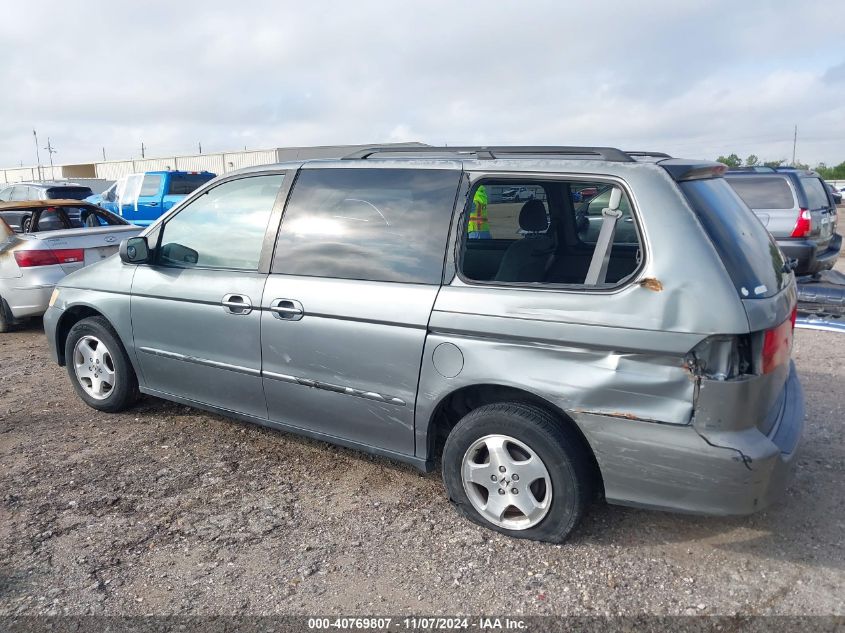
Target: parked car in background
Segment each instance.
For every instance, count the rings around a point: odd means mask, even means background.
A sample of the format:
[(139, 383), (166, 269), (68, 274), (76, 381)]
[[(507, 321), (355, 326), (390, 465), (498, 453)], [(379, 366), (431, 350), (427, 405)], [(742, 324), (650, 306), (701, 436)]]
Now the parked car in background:
[(726, 179), (740, 197), (752, 210), (775, 238), (778, 245), (787, 257), (797, 261), (796, 275), (809, 275), (832, 268), (837, 260), (842, 244), (842, 236), (836, 233), (837, 215), (836, 206), (824, 182), (816, 172), (791, 168), (778, 168), (765, 171), (753, 171), (732, 170), (727, 172)]
[(510, 187), (502, 191), (501, 198), (504, 201), (525, 201), (534, 198), (536, 194), (535, 190), (533, 188), (525, 187)]
[[(722, 177), (723, 164), (675, 158), (643, 163), (614, 148), (419, 148), (370, 148), (336, 161), (293, 162), (238, 171), (208, 184), (141, 235), (122, 242), (120, 256), (72, 274), (58, 286), (44, 320), (52, 359), (64, 366), (79, 398), (95, 409), (114, 413), (130, 406), (139, 392), (401, 460), (427, 471), (440, 464), (447, 494), (466, 518), (510, 536), (560, 542), (574, 529), (591, 500), (599, 494), (612, 503), (712, 514), (742, 514), (759, 510), (778, 498), (790, 478), (803, 426), (803, 398), (791, 355), (797, 284), (772, 238)], [(474, 239), (475, 192), (524, 187), (543, 192), (520, 205), (515, 233), (512, 201), (489, 199), (490, 238)], [(586, 182), (605, 193), (599, 234), (578, 234), (572, 200), (573, 185)], [(615, 234), (627, 216), (635, 230)]]
[(842, 192), (829, 183), (824, 183), (830, 193), (833, 200), (836, 205), (840, 205), (842, 202)]
[(130, 174), (119, 179), (108, 189), (101, 194), (87, 198), (88, 201), (103, 207), (123, 217), (133, 224), (147, 226), (195, 190), (217, 176), (211, 172), (167, 171), (152, 171), (147, 173)]
[(50, 200), (40, 201), (0, 203), (0, 332), (6, 332), (20, 319), (39, 316), (46, 310), (50, 295), (56, 283), (69, 273), (116, 253), (121, 240), (138, 234), (142, 228), (131, 225), (121, 218), (99, 207), (76, 200)]
[(0, 202), (57, 199), (67, 199), (82, 200), (92, 195), (92, 191), (89, 187), (65, 181), (56, 181), (54, 182), (22, 182), (0, 188)]

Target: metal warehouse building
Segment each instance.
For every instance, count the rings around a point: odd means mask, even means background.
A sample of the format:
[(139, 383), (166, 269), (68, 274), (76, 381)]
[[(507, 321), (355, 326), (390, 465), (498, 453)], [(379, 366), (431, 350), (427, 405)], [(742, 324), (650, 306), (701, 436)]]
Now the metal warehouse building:
[[(371, 145), (337, 145), (335, 146), (281, 147), (273, 149), (200, 154), (74, 164), (51, 166), (38, 166), (0, 169), (0, 184), (25, 181), (98, 179), (112, 181), (130, 173), (164, 170), (209, 171), (220, 175), (245, 167), (269, 164), (291, 160), (340, 157)], [(422, 142), (378, 144), (373, 145), (404, 147), (423, 146)]]

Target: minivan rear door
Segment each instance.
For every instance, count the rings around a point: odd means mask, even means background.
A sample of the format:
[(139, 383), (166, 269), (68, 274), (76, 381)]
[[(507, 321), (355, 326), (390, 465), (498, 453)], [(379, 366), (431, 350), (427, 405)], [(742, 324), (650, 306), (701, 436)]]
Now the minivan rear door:
[(810, 236), (816, 243), (817, 253), (826, 250), (832, 237), (836, 221), (836, 209), (821, 179), (816, 176), (800, 176), (800, 180), (807, 199), (807, 204), (812, 216), (812, 227)]
[(375, 446), (387, 454), (414, 455), (414, 413), (420, 367), (430, 314), (441, 285), (445, 251), (461, 168), (458, 162), (429, 168), (352, 168), (334, 163), (308, 165), (299, 172), (283, 216), (272, 265), (262, 301), (262, 373), (270, 420), (347, 444)]

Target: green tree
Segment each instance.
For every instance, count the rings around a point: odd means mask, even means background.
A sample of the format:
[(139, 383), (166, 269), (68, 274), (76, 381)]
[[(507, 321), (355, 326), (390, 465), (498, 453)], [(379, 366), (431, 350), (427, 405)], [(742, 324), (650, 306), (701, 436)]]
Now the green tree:
[(759, 165), (759, 159), (757, 155), (752, 154), (747, 157), (745, 161), (745, 165), (749, 167), (754, 167)]
[(776, 168), (782, 166), (786, 161), (786, 159), (781, 159), (779, 160), (772, 160), (766, 161), (762, 164), (767, 167)]
[(717, 161), (722, 163), (730, 167), (738, 167), (742, 166), (742, 160), (734, 153), (732, 153), (726, 157), (724, 156), (718, 156)]

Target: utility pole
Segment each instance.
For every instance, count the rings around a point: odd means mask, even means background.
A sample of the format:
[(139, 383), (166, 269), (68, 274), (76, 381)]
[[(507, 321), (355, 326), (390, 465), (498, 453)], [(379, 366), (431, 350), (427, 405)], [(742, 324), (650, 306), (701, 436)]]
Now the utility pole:
[(103, 161), (106, 161), (106, 154), (105, 149), (106, 148), (102, 147), (102, 151)]
[(146, 150), (143, 140), (141, 143), (141, 155), (142, 159), (145, 158), (145, 148)]
[(57, 151), (51, 144), (51, 140), (48, 135), (48, 144), (44, 149), (48, 151), (49, 158), (50, 162), (50, 169), (51, 167), (50, 178), (53, 179), (54, 177), (53, 154)]
[(39, 180), (43, 180), (41, 167), (40, 160), (40, 156), (39, 147), (36, 130), (33, 129), (34, 140), (35, 144), (37, 161), (38, 177)]
[(202, 154), (202, 147), (201, 142), (198, 142), (198, 153), (201, 154)]
[(794, 129), (793, 148), (791, 165), (794, 167), (796, 163), (796, 157), (797, 135), (797, 131), (798, 127), (795, 123)]

